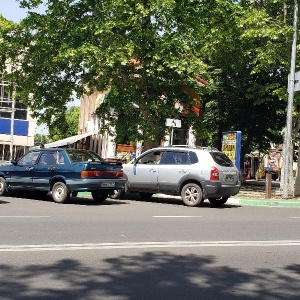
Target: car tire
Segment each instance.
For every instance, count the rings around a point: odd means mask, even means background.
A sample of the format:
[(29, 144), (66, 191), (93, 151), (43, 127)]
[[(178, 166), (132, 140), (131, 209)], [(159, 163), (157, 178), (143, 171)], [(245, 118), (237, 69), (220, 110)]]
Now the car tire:
[(181, 191), (181, 195), (183, 202), (186, 206), (190, 206), (193, 207), (198, 206), (204, 201), (203, 196), (202, 188), (198, 185), (194, 183), (189, 183), (185, 185), (184, 185)]
[(6, 180), (2, 177), (0, 177), (0, 196), (5, 196), (7, 193), (7, 185)]
[(52, 199), (57, 203), (64, 203), (70, 198), (70, 194), (68, 189), (66, 185), (62, 182), (57, 182), (53, 185), (52, 192)]
[(114, 190), (113, 194), (110, 195), (110, 198), (113, 199), (123, 199), (125, 195), (125, 191), (121, 189), (122, 190)]
[(108, 194), (107, 192), (99, 191), (92, 191), (91, 193), (94, 200), (99, 203), (104, 201), (108, 198)]
[(78, 192), (77, 191), (73, 191), (71, 194), (72, 197), (77, 197), (78, 196)]
[(226, 203), (229, 197), (222, 197), (218, 198), (208, 198), (208, 199), (212, 205), (216, 206), (220, 206)]
[(140, 192), (139, 194), (141, 198), (150, 199), (152, 197), (153, 193), (148, 193)]

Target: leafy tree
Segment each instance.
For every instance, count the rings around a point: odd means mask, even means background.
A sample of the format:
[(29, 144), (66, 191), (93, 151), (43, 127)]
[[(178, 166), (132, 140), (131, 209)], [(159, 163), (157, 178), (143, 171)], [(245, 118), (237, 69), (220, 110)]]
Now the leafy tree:
[(34, 140), (34, 145), (37, 146), (42, 145), (40, 144), (45, 144), (49, 142), (50, 142), (50, 140), (48, 136), (46, 135), (37, 133), (36, 135), (35, 133)]
[[(201, 94), (204, 88), (198, 86), (194, 79), (195, 75), (206, 75), (207, 66), (202, 61), (198, 51), (200, 41), (197, 32), (197, 24), (195, 16), (200, 16), (205, 10), (201, 2), (194, 0), (168, 1), (152, 0), (143, 1), (129, 0), (87, 1), (61, 0), (59, 1), (48, 1), (48, 8), (45, 15), (31, 13), (21, 22), (20, 26), (5, 38), (15, 44), (7, 53), (7, 57), (13, 58), (14, 66), (12, 77), (17, 84), (19, 94), (41, 120), (49, 125), (66, 110), (66, 104), (70, 101), (73, 90), (79, 95), (95, 88), (102, 90), (113, 87), (109, 99), (109, 107), (114, 110), (101, 111), (101, 116), (113, 124), (121, 112), (127, 116), (132, 116), (132, 101), (139, 106), (139, 128), (144, 134), (144, 140), (158, 144), (165, 134), (165, 118), (170, 117), (177, 117), (178, 113), (173, 106), (178, 99), (183, 103), (190, 106), (194, 100), (180, 88), (184, 86)], [(42, 1), (24, 0), (20, 4), (30, 9)], [(188, 113), (186, 117), (191, 123), (196, 121), (193, 113)], [(40, 110), (44, 110), (44, 114), (38, 115)], [(131, 129), (132, 133), (137, 132)]]
[(80, 108), (77, 106), (72, 106), (67, 109), (65, 113), (58, 117), (59, 116), (56, 117), (52, 123), (52, 125), (49, 129), (49, 138), (53, 141), (54, 141), (66, 138), (70, 136), (77, 135), (78, 133), (79, 116)]
[[(206, 35), (210, 49), (206, 52), (208, 64), (214, 67), (214, 78), (217, 82), (218, 87), (213, 94), (206, 98), (203, 122), (211, 136), (211, 141), (219, 141), (223, 131), (234, 130), (241, 130), (243, 134), (243, 149), (246, 154), (254, 149), (265, 150), (270, 147), (270, 142), (282, 143), (281, 131), (285, 124), (285, 111), (287, 95), (287, 75), (289, 71), (292, 30), (292, 20), (293, 12), (291, 8), (285, 17), (282, 10), (285, 1), (240, 1), (239, 5), (235, 6), (234, 13), (229, 14), (224, 11), (220, 12), (220, 24), (213, 25), (214, 34)], [(220, 147), (220, 143), (215, 145)]]
[[(78, 96), (88, 91), (111, 89), (110, 94), (97, 112), (103, 121), (103, 130), (108, 129), (108, 124), (115, 125), (120, 137), (143, 139), (149, 147), (160, 142), (166, 132), (165, 121), (166, 117), (183, 118), (173, 105), (179, 100), (187, 108), (193, 104), (193, 97), (184, 91), (188, 89), (197, 92), (204, 100), (201, 118), (199, 119), (190, 109), (184, 117), (186, 125), (192, 125), (203, 144), (220, 143), (221, 132), (233, 129), (242, 130), (244, 138), (244, 149), (248, 150), (257, 145), (265, 148), (269, 141), (278, 140), (280, 130), (284, 122), (284, 108), (286, 101), (286, 86), (285, 82), (289, 67), (290, 42), (292, 34), (292, 1), (277, 0), (263, 1), (244, 0), (240, 1), (218, 0), (214, 1), (184, 0), (128, 0), (88, 1), (78, 0), (49, 0), (46, 15), (32, 13), (16, 27), (3, 30), (6, 43), (5, 52), (15, 63), (12, 76), (18, 87), (18, 93), (42, 121), (50, 125), (65, 112), (74, 90)], [(36, 7), (42, 0), (19, 0), (20, 4), (29, 8)], [(209, 86), (199, 87), (194, 79), (195, 75), (200, 75), (209, 81)], [(285, 2), (289, 12), (284, 16), (282, 9)]]

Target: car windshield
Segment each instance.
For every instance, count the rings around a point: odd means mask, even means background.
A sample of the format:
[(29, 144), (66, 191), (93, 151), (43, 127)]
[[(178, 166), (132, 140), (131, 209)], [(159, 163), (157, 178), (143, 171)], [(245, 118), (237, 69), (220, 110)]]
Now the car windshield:
[(103, 159), (94, 152), (93, 151), (85, 150), (67, 149), (67, 152), (72, 162), (97, 162), (104, 161)]

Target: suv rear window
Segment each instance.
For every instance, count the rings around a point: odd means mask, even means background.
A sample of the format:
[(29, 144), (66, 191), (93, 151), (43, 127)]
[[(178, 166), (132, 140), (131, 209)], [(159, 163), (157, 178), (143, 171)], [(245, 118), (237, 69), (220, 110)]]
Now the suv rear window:
[(219, 165), (225, 167), (233, 167), (234, 165), (232, 161), (223, 153), (222, 152), (212, 151), (213, 152), (209, 152), (215, 162)]

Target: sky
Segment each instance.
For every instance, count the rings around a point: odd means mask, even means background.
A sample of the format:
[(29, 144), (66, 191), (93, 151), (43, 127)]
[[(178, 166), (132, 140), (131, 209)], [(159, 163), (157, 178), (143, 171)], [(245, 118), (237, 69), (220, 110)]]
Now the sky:
[[(1, 0), (0, 12), (1, 12), (3, 16), (7, 19), (16, 22), (14, 23), (18, 23), (22, 18), (26, 17), (27, 11), (28, 10), (22, 9), (19, 7), (19, 3), (14, 0)], [(40, 8), (36, 10), (39, 12), (43, 12), (45, 9), (45, 7), (44, 6), (40, 6)]]

